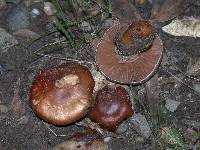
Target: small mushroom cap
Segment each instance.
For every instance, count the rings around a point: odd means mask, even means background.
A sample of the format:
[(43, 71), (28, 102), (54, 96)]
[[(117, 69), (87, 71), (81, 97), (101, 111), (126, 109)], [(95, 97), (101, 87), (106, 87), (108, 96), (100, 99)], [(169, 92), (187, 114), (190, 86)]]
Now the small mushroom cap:
[(133, 40), (134, 40), (132, 34), (133, 36), (133, 33), (137, 34), (143, 38), (147, 38), (153, 31), (154, 29), (152, 25), (147, 21), (136, 21), (138, 22), (133, 22), (129, 27), (127, 31), (125, 31), (123, 35), (121, 40), (123, 41), (121, 42), (127, 45), (131, 45)]
[(84, 116), (87, 112), (92, 100), (92, 96), (94, 85), (94, 81), (90, 72), (88, 68), (78, 64), (74, 63), (70, 63), (68, 64), (64, 64), (54, 68), (43, 71), (37, 76), (33, 82), (30, 93), (30, 104), (34, 112), (42, 119), (50, 123), (57, 125), (66, 125), (74, 122), (78, 120)]
[(162, 50), (163, 48), (162, 43), (157, 33), (151, 47), (147, 50), (137, 55), (125, 57), (121, 58), (116, 52), (117, 47), (114, 43), (113, 40), (117, 32), (122, 28), (128, 24), (124, 23), (119, 23), (114, 25), (113, 25), (104, 35), (101, 42), (100, 43), (97, 48), (96, 58), (96, 62), (98, 65), (102, 73), (108, 78), (113, 81), (121, 83), (137, 85), (142, 83), (150, 79), (158, 67), (161, 61), (162, 55)]
[(132, 106), (131, 104), (129, 95), (127, 91), (122, 86), (114, 87), (110, 87), (106, 86), (98, 92), (95, 103), (94, 104), (92, 107), (91, 111), (89, 113), (89, 117), (97, 123), (103, 128), (109, 129), (110, 130), (114, 130), (122, 121), (131, 116), (132, 116), (133, 112)]

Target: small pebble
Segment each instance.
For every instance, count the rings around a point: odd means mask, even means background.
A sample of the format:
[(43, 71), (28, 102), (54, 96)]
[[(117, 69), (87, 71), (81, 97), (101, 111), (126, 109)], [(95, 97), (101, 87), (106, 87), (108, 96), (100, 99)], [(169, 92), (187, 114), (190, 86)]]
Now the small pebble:
[[(4, 64), (1, 64), (1, 61), (0, 63), (0, 77), (6, 74), (7, 72), (7, 70)], [(1, 104), (1, 100), (0, 101)], [(1, 96), (0, 98), (1, 99)]]
[(105, 137), (104, 140), (105, 143), (108, 143), (111, 139), (111, 137)]
[(123, 121), (117, 128), (116, 132), (117, 134), (121, 134), (126, 132), (128, 128), (128, 121), (126, 120), (127, 121)]
[(10, 110), (9, 109), (6, 105), (0, 104), (0, 113), (6, 113)]
[(18, 42), (18, 41), (4, 29), (2, 28), (0, 28), (0, 52), (4, 52), (8, 50), (10, 48), (19, 43)]
[(29, 14), (30, 14), (27, 8), (24, 6), (18, 5), (20, 6), (13, 7), (9, 12), (7, 18), (8, 25), (8, 29), (13, 32), (18, 30), (21, 29), (28, 28), (30, 24)]
[(136, 136), (135, 141), (139, 143), (144, 143), (144, 138), (142, 137), (137, 137)]
[(105, 28), (107, 28), (111, 27), (114, 23), (114, 22), (112, 18), (110, 18), (106, 20), (104, 24)]
[(40, 15), (40, 13), (38, 9), (34, 8), (35, 9), (32, 9), (31, 13), (33, 18), (34, 18)]
[(151, 130), (149, 125), (145, 117), (144, 115), (143, 117), (143, 115), (139, 113), (135, 113), (133, 116), (133, 117), (130, 118), (130, 122), (134, 125), (134, 130), (135, 128), (136, 132), (140, 133), (144, 138), (149, 138), (149, 137), (151, 134)]
[(56, 10), (54, 6), (51, 2), (44, 2), (44, 7), (43, 11), (49, 16), (52, 16), (55, 12), (56, 14)]
[(165, 106), (169, 111), (174, 112), (180, 104), (180, 102), (173, 100), (167, 99), (166, 102)]
[(141, 5), (145, 4), (146, 2), (146, 0), (135, 0), (136, 4)]
[(83, 30), (89, 32), (92, 30), (91, 26), (88, 22), (84, 21), (81, 23), (81, 25)]
[(0, 10), (6, 7), (6, 1), (4, 0), (0, 0)]
[(200, 93), (200, 84), (194, 84), (194, 86), (193, 86), (195, 91), (199, 93)]
[(28, 29), (21, 29), (13, 33), (13, 35), (21, 37), (28, 39), (35, 39), (40, 37), (40, 35)]

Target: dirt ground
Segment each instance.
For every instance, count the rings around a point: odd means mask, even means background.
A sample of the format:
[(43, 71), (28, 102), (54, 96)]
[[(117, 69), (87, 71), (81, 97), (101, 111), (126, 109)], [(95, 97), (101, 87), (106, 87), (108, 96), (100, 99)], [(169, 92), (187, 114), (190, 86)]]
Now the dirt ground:
[[(35, 115), (29, 105), (29, 93), (31, 84), (36, 74), (41, 70), (55, 66), (66, 62), (66, 60), (49, 58), (35, 55), (34, 52), (43, 46), (65, 38), (58, 32), (54, 32), (50, 34), (45, 34), (50, 25), (47, 22), (52, 18), (43, 12), (43, 1), (37, 3), (30, 0), (31, 5), (25, 6), (24, 1), (17, 3), (7, 3), (6, 8), (0, 10), (0, 27), (4, 29), (18, 40), (18, 44), (6, 50), (0, 50), (0, 150), (44, 150), (49, 149), (64, 141), (66, 137), (55, 136), (51, 130), (58, 134), (63, 134), (70, 135), (76, 132), (85, 130), (85, 128), (74, 125), (64, 126), (60, 127), (45, 123)], [(150, 89), (155, 88), (158, 95), (156, 102), (152, 100), (153, 104), (157, 103), (160, 109), (159, 118), (159, 128), (176, 128), (183, 136), (184, 142), (188, 147), (184, 149), (199, 150), (200, 148), (200, 59), (200, 38), (188, 37), (180, 36), (180, 37), (171, 35), (163, 32), (159, 26), (158, 31), (163, 42), (164, 52), (161, 65), (153, 79), (142, 85), (134, 87), (137, 97), (146, 104), (150, 110), (152, 109), (148, 100), (152, 98), (139, 93), (144, 90), (147, 84), (150, 83)], [(109, 150), (150, 150), (159, 149), (152, 137), (145, 138), (133, 127), (131, 123), (127, 120), (126, 130), (123, 134), (123, 138), (112, 138), (107, 144)], [(35, 40), (19, 35), (13, 35), (14, 31), (9, 28), (9, 22), (8, 18), (13, 9), (20, 7), (26, 7), (29, 13), (36, 7), (40, 11), (40, 15), (34, 18), (29, 19), (29, 24), (26, 28), (41, 36)], [(91, 46), (87, 44), (78, 49), (74, 49), (62, 43), (55, 46), (47, 46), (48, 54), (53, 54), (58, 57), (66, 58), (70, 58), (92, 62), (94, 62), (95, 54), (95, 49)], [(189, 16), (200, 17), (200, 5), (195, 3), (180, 16)], [(166, 108), (166, 100), (178, 101), (179, 105), (173, 113)], [(138, 6), (138, 8), (143, 16), (148, 16), (151, 5)], [(134, 103), (135, 113), (140, 113), (145, 115), (137, 101)], [(98, 33), (101, 38), (108, 26), (101, 24), (102, 30)], [(190, 71), (197, 66), (197, 72)], [(170, 21), (163, 23), (160, 26), (170, 23)], [(85, 32), (83, 36), (88, 36)], [(195, 134), (191, 136), (191, 132)]]

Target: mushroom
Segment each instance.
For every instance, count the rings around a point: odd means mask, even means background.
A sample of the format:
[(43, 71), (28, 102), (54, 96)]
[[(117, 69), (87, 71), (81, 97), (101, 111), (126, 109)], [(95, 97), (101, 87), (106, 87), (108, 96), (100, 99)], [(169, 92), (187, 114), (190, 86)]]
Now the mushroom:
[(84, 66), (80, 65), (76, 63), (69, 63), (67, 64), (63, 64), (54, 68), (43, 71), (36, 77), (32, 84), (30, 95), (30, 104), (34, 112), (42, 119), (50, 123), (57, 125), (66, 125), (74, 122), (85, 116), (91, 103), (94, 85), (94, 81), (92, 76), (88, 68)]
[(80, 132), (76, 133), (68, 138), (67, 139), (67, 140), (57, 145), (50, 150), (74, 150), (78, 149), (83, 150), (105, 150), (106, 148), (106, 146), (101, 135), (99, 133), (92, 131), (82, 131), (84, 132)]
[(128, 23), (122, 23), (114, 24), (104, 35), (102, 39), (97, 48), (96, 58), (96, 62), (99, 67), (100, 71), (109, 79), (116, 82), (126, 84), (130, 84), (135, 85), (143, 83), (152, 77), (159, 65), (161, 61), (162, 55), (163, 45), (162, 47), (162, 42), (159, 37), (154, 31), (153, 27), (149, 21), (137, 21), (128, 26)]
[(89, 118), (93, 120), (100, 125), (100, 127), (110, 130), (114, 130), (122, 121), (131, 116), (132, 116), (133, 112), (132, 106), (131, 104), (129, 95), (125, 88), (124, 88), (121, 86), (111, 87), (113, 86), (105, 86), (103, 89), (99, 90), (97, 94), (95, 103), (93, 104), (90, 112), (89, 113)]
[(129, 26), (125, 26), (116, 33), (116, 35), (113, 40), (114, 40), (114, 42), (117, 46), (117, 51), (116, 51), (119, 55), (126, 56), (135, 55), (139, 54), (144, 51), (148, 49), (152, 44), (155, 37), (155, 34), (153, 26), (151, 25), (149, 21), (136, 21), (138, 22), (134, 22)]

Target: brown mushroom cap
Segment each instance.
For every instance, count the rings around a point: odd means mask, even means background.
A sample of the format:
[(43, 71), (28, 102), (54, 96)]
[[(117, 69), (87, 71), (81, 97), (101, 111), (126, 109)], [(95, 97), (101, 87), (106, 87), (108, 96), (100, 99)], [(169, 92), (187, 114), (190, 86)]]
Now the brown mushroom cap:
[(122, 39), (122, 43), (124, 43), (126, 45), (130, 45), (133, 43), (131, 42), (135, 40), (134, 39), (132, 35), (134, 34), (132, 33), (135, 33), (144, 38), (147, 38), (152, 32), (154, 30), (152, 25), (147, 21), (136, 21), (138, 22), (134, 22), (128, 27), (129, 29), (124, 32), (121, 41)]
[(68, 64), (64, 64), (54, 68), (43, 71), (39, 74), (33, 82), (30, 93), (30, 104), (34, 112), (42, 119), (53, 124), (58, 125), (66, 125), (74, 122), (85, 116), (90, 105), (92, 100), (92, 96), (94, 85), (94, 81), (90, 72), (89, 69), (81, 65), (74, 63), (70, 63)]
[(121, 86), (114, 87), (110, 87), (106, 86), (97, 93), (96, 101), (92, 107), (91, 111), (89, 113), (89, 117), (96, 122), (103, 128), (105, 128), (111, 130), (115, 129), (123, 120), (131, 116), (132, 116), (133, 112), (132, 106), (131, 104), (129, 95), (127, 91)]
[(162, 42), (157, 34), (156, 35), (151, 47), (147, 50), (139, 54), (133, 56), (123, 57), (119, 56), (116, 52), (117, 47), (114, 43), (113, 40), (117, 32), (122, 28), (128, 24), (124, 23), (120, 23), (113, 26), (105, 33), (103, 38), (97, 48), (96, 61), (102, 73), (108, 78), (113, 81), (120, 82), (118, 83), (134, 84), (132, 85), (140, 84), (148, 80), (154, 73), (158, 67), (161, 61), (162, 55)]

